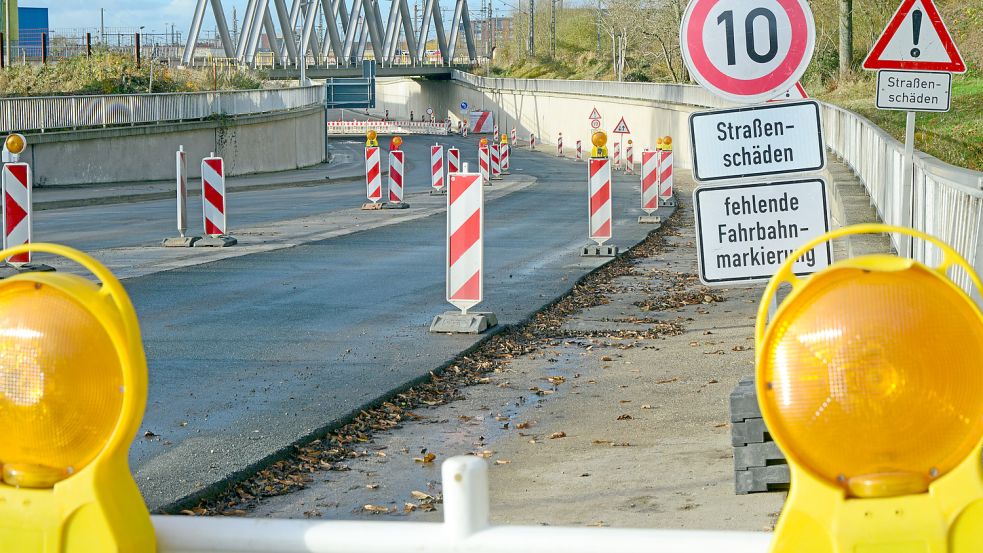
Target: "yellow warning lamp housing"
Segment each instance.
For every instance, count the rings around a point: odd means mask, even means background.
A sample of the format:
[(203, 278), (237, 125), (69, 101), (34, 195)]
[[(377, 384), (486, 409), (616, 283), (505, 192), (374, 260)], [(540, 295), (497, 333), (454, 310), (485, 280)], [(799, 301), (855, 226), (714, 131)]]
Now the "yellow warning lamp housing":
[[(792, 477), (789, 495), (777, 525), (771, 551), (775, 553), (966, 553), (983, 551), (983, 369), (983, 316), (968, 295), (947, 276), (947, 270), (963, 269), (978, 292), (983, 290), (978, 276), (964, 259), (945, 243), (918, 231), (884, 225), (862, 225), (840, 229), (813, 240), (792, 254), (768, 283), (756, 318), (756, 386), (761, 410), (770, 433), (788, 459)], [(825, 242), (854, 234), (897, 233), (927, 241), (942, 253), (942, 263), (934, 268), (910, 259), (880, 254), (842, 260), (804, 280), (792, 274), (794, 261)], [(792, 287), (771, 321), (767, 321), (770, 302), (784, 283)]]
[(482, 147), (486, 147), (488, 144), (488, 139), (486, 138), (482, 138), (479, 143), (479, 146)]
[(508, 140), (507, 135), (503, 133), (502, 135), (501, 133), (501, 144), (504, 145), (508, 144)]
[(370, 129), (366, 134), (366, 147), (378, 147), (377, 132)]
[(12, 133), (5, 138), (4, 145), (8, 152), (14, 155), (19, 155), (25, 150), (27, 143), (25, 137), (18, 133)]
[(665, 151), (672, 151), (673, 147), (672, 146), (672, 138), (669, 136), (667, 136), (662, 139), (662, 145), (661, 149)]
[(101, 285), (80, 276), (64, 273), (23, 273), (0, 281), (0, 428), (4, 429), (0, 444), (2, 479), (0, 483), (0, 550), (26, 552), (154, 551), (155, 539), (148, 511), (127, 465), (128, 448), (137, 433), (147, 399), (147, 367), (136, 315), (126, 292), (109, 270), (88, 255), (63, 246), (35, 243), (1, 251), (3, 258), (30, 251), (63, 256), (90, 271)]
[(402, 146), (403, 140), (400, 136), (394, 136), (391, 142), (394, 149), (397, 150)]
[(591, 137), (592, 148), (591, 157), (594, 158), (608, 158), (608, 151), (606, 147), (607, 139), (606, 133), (602, 131), (595, 131)]

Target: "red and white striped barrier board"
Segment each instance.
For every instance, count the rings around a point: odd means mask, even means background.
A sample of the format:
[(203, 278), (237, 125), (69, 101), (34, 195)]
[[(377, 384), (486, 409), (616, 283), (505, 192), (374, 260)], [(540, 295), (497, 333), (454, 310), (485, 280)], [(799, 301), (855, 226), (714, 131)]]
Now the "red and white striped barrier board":
[(471, 131), (477, 134), (484, 134), (491, 133), (494, 129), (494, 120), (491, 112), (487, 111), (478, 111), (476, 112), (470, 112), (469, 119)]
[(576, 160), (578, 161), (582, 161), (583, 157), (582, 152), (582, 141), (577, 139), (576, 144)]
[(365, 160), (367, 193), (367, 199), (374, 203), (382, 199), (382, 188), (380, 160), (380, 151), (378, 146), (365, 148)]
[(615, 168), (619, 168), (621, 164), (621, 146), (620, 142), (613, 142), (613, 162)]
[(612, 237), (612, 218), (611, 161), (604, 158), (590, 158), (589, 163), (589, 238), (595, 241), (599, 246)]
[(445, 185), (444, 176), (444, 157), (443, 146), (435, 145), (431, 147), (431, 176), (432, 188), (437, 191), (442, 191)]
[(483, 297), (483, 200), (482, 175), (470, 173), (455, 173), (449, 177), (449, 192), (447, 198), (447, 246), (446, 259), (447, 277), (446, 298), (448, 302), (465, 312), (482, 301)]
[(641, 208), (649, 215), (659, 207), (659, 171), (661, 151), (642, 151), (641, 156), (642, 165), (641, 168)]
[[(32, 239), (32, 174), (28, 163), (8, 163), (3, 166), (2, 177), (4, 233), (3, 238), (3, 249), (31, 243)], [(7, 258), (8, 262), (16, 266), (31, 262), (31, 252), (26, 252)]]
[(536, 143), (535, 135), (534, 134), (530, 134), (529, 142), (530, 148), (531, 149), (535, 149)]
[(202, 184), (203, 218), (205, 233), (210, 236), (227, 235), (226, 193), (224, 169), (224, 160), (220, 157), (207, 157), (202, 160), (201, 168)]
[(562, 134), (558, 134), (557, 145), (557, 151), (556, 153), (557, 157), (563, 157), (563, 139)]
[(625, 174), (634, 174), (634, 165), (633, 144), (629, 142), (626, 146), (625, 159)]
[(673, 193), (673, 153), (671, 149), (666, 149), (661, 151), (659, 200), (661, 205), (666, 206), (670, 206), (675, 205)]
[(479, 146), (479, 173), (485, 185), (490, 184), (490, 173), (489, 148), (486, 146)]
[(433, 121), (384, 121), (373, 120), (369, 121), (332, 121), (327, 123), (328, 133), (332, 135), (363, 135), (369, 130), (376, 130), (379, 135), (389, 135), (396, 134), (405, 135), (410, 134), (443, 136), (449, 133), (449, 124), (443, 121), (439, 122)]
[(389, 202), (398, 204), (403, 202), (404, 180), (404, 167), (405, 153), (400, 150), (392, 150), (389, 154), (389, 181), (388, 194)]
[(492, 143), (489, 146), (490, 168), (490, 176), (492, 179), (499, 180), (502, 178), (501, 173), (502, 173), (501, 169), (500, 150), (498, 144)]
[(510, 174), (510, 152), (511, 146), (506, 143), (500, 145), (502, 164), (502, 174)]
[(515, 127), (513, 127), (511, 131), (511, 143), (514, 147), (518, 145), (517, 135), (517, 131)]
[(449, 148), (447, 152), (447, 157), (448, 173), (456, 173), (461, 171), (460, 150), (456, 148)]

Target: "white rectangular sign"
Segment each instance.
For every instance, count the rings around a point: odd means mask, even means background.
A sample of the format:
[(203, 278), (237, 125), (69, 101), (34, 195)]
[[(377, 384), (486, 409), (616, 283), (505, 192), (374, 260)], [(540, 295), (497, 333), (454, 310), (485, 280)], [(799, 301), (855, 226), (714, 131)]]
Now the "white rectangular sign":
[[(826, 184), (821, 178), (762, 184), (742, 184), (726, 186), (700, 187), (694, 191), (700, 279), (708, 285), (768, 280), (794, 251), (808, 241), (829, 231), (829, 223)], [(828, 243), (811, 250), (797, 260), (793, 268), (796, 274), (810, 274), (828, 266), (832, 260), (831, 249)]]
[(822, 170), (826, 163), (819, 104), (814, 101), (776, 103), (758, 106), (695, 113), (690, 116), (689, 121), (695, 179), (701, 182), (769, 175), (814, 172)]
[(912, 111), (945, 112), (950, 111), (952, 79), (952, 73), (882, 70), (878, 72), (876, 104), (877, 109)]

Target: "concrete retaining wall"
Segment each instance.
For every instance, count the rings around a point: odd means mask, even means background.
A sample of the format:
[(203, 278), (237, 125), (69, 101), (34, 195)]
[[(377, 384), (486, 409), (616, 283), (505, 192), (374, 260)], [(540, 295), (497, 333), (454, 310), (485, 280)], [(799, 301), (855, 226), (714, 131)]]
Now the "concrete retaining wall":
[(200, 177), (200, 160), (212, 152), (225, 158), (228, 176), (295, 169), (324, 162), (325, 150), (325, 121), (323, 108), (318, 107), (286, 112), (214, 120), (163, 124), (157, 125), (58, 132), (30, 135), (28, 139), (29, 146), (22, 159), (31, 163), (35, 182), (37, 186), (77, 185), (142, 181), (170, 180), (175, 178), (175, 152), (180, 144), (188, 153), (189, 177)]
[(603, 129), (609, 133), (609, 146), (621, 136), (611, 134), (621, 117), (625, 117), (632, 134), (624, 137), (634, 140), (637, 162), (641, 162), (638, 153), (646, 147), (654, 148), (656, 139), (668, 135), (674, 139), (674, 162), (678, 167), (689, 168), (691, 160), (688, 141), (687, 120), (690, 113), (706, 108), (636, 99), (484, 88), (479, 88), (457, 81), (428, 81), (405, 78), (384, 78), (378, 80), (376, 114), (381, 115), (387, 108), (393, 118), (408, 118), (411, 110), (417, 119), (431, 106), (439, 119), (450, 116), (455, 125), (461, 118), (459, 106), (462, 101), (468, 102), (473, 109), (492, 109), (503, 133), (515, 126), (522, 142), (526, 145), (531, 131), (540, 143), (554, 144), (559, 133), (563, 134), (565, 148), (572, 150), (577, 139), (582, 139), (585, 155), (589, 154), (591, 128), (588, 118), (595, 106), (603, 117)]

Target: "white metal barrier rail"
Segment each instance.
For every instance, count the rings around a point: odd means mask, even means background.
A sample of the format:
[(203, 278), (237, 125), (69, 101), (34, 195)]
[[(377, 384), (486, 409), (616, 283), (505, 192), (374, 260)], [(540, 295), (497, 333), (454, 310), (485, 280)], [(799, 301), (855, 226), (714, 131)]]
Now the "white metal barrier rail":
[(381, 135), (395, 134), (412, 135), (435, 135), (444, 136), (448, 135), (446, 121), (426, 122), (394, 121), (381, 121), (377, 120), (363, 121), (328, 121), (327, 126), (329, 135), (363, 135), (370, 130), (374, 130)]
[(295, 88), (189, 93), (168, 93), (117, 95), (11, 98), (0, 99), (0, 132), (42, 132), (55, 129), (74, 129), (98, 126), (133, 125), (172, 121), (195, 120), (221, 115), (234, 116), (255, 114), (323, 105), (325, 97), (324, 86), (308, 86)]
[(594, 553), (605, 551), (659, 553), (766, 553), (772, 538), (770, 533), (754, 532), (550, 527), (546, 526), (491, 526), (489, 522), (489, 503), (487, 463), (478, 457), (453, 457), (442, 465), (444, 523), (364, 521), (321, 521), (216, 517), (152, 516), (157, 537), (159, 553), (409, 553), (423, 553)]
[[(841, 158), (858, 176), (870, 195), (872, 205), (885, 223), (912, 227), (937, 237), (950, 244), (972, 264), (980, 274), (983, 270), (983, 173), (950, 165), (924, 153), (916, 151), (913, 185), (913, 219), (910, 225), (902, 214), (904, 191), (901, 185), (904, 146), (867, 119), (855, 113), (822, 102), (826, 145)], [(713, 108), (733, 106), (698, 86), (652, 83), (532, 79), (486, 78), (455, 70), (452, 79), (486, 90), (555, 94), (568, 94), (611, 98), (636, 99)], [(941, 254), (933, 247), (916, 242), (912, 254), (915, 259), (932, 264), (939, 263)], [(972, 290), (967, 275), (953, 274), (954, 280), (966, 290)], [(894, 246), (898, 247), (900, 238), (893, 235)]]

